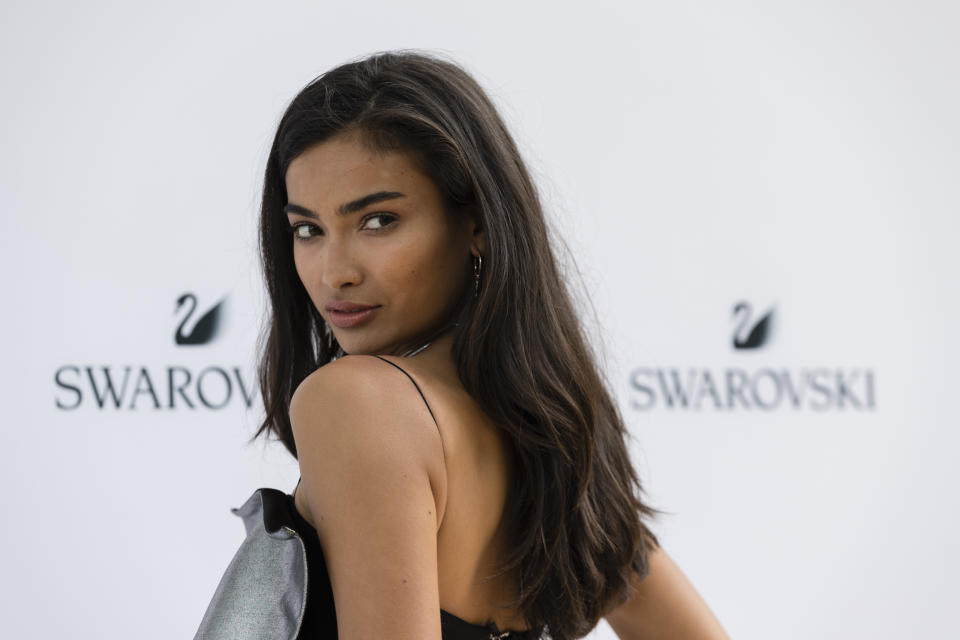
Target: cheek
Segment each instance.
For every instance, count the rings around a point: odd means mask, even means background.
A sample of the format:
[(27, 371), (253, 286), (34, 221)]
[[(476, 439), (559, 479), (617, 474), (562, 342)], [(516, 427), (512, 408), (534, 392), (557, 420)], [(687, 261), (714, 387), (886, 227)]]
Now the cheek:
[(394, 303), (409, 307), (409, 311), (413, 313), (427, 305), (437, 294), (436, 289), (444, 266), (437, 260), (436, 252), (430, 247), (408, 245), (402, 249), (383, 256), (379, 259), (376, 271), (379, 275), (384, 292), (393, 298)]
[(412, 289), (412, 295), (421, 299), (426, 304), (432, 305), (441, 304), (444, 299), (454, 294), (461, 282), (457, 254), (451, 250), (450, 244), (445, 242), (438, 242), (431, 246), (420, 255), (417, 261), (407, 265), (406, 276)]
[(429, 269), (424, 265), (419, 256), (406, 255), (393, 260), (385, 261), (381, 266), (379, 271), (384, 279), (384, 284), (393, 291), (403, 300), (415, 300), (422, 294), (424, 289), (429, 289)]

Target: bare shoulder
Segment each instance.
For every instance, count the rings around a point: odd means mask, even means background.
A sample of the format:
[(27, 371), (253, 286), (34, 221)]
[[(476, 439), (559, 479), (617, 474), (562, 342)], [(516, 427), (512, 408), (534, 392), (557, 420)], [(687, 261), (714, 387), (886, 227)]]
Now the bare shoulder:
[(335, 487), (343, 478), (324, 478), (329, 472), (360, 476), (357, 481), (376, 482), (384, 478), (376, 470), (404, 468), (417, 473), (424, 471), (438, 501), (444, 494), (445, 476), (442, 441), (427, 406), (407, 377), (400, 371), (377, 357), (368, 355), (346, 355), (317, 369), (301, 382), (291, 399), (289, 412), (303, 480), (311, 511), (317, 517), (317, 490), (310, 487), (320, 483)]
[(402, 429), (404, 423), (415, 422), (433, 424), (429, 409), (405, 375), (379, 357), (367, 355), (346, 355), (317, 369), (305, 378), (293, 393), (290, 404), (291, 420), (295, 415), (303, 419), (294, 428), (308, 424), (312, 428), (322, 428), (335, 418), (348, 418), (357, 423), (357, 431), (369, 426), (371, 421), (381, 435), (387, 436), (393, 431), (401, 431), (408, 436), (415, 435)]
[(412, 630), (416, 637), (440, 638), (437, 534), (439, 528), (438, 499), (435, 487), (438, 472), (442, 472), (442, 443), (427, 409), (406, 376), (375, 356), (344, 356), (310, 374), (295, 391), (291, 400), (290, 412), (304, 492), (324, 554), (333, 591), (340, 637), (386, 637), (394, 627)]
[(291, 400), (291, 409), (297, 404), (309, 403), (314, 404), (319, 400), (327, 400), (340, 399), (347, 403), (360, 399), (376, 401), (378, 397), (383, 397), (382, 385), (391, 383), (395, 376), (391, 374), (390, 367), (375, 356), (363, 355), (346, 355), (320, 367), (307, 376), (296, 389)]

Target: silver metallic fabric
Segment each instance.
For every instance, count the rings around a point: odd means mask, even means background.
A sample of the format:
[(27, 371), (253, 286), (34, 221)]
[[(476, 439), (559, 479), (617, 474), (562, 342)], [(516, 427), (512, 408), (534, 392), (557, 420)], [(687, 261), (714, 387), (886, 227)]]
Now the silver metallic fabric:
[(290, 526), (288, 495), (276, 489), (260, 488), (255, 491), (240, 508), (231, 508), (232, 513), (242, 518), (247, 535), (222, 577), (193, 640), (294, 640), (299, 633), (305, 612), (308, 580), (306, 550), (302, 539)]

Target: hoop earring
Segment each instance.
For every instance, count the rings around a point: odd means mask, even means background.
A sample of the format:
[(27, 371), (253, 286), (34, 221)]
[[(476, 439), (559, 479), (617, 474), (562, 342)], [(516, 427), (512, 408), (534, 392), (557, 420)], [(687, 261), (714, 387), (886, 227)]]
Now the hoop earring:
[(475, 256), (476, 260), (474, 262), (474, 297), (479, 297), (480, 276), (482, 265), (482, 258), (479, 254)]

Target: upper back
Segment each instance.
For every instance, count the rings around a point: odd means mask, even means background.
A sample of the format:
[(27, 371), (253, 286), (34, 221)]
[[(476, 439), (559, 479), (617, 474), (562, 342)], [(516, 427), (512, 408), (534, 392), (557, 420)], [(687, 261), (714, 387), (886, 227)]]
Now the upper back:
[(483, 585), (480, 581), (497, 569), (508, 551), (505, 524), (502, 518), (509, 496), (512, 472), (510, 444), (508, 439), (463, 387), (458, 377), (424, 359), (378, 356), (403, 369), (412, 380), (411, 393), (417, 396), (416, 384), (434, 418), (442, 440), (445, 460), (446, 489), (438, 535), (438, 559), (440, 607), (467, 620), (494, 620), (500, 628), (524, 628), (525, 623), (515, 611), (497, 608), (498, 604), (516, 596), (516, 584), (511, 574)]

